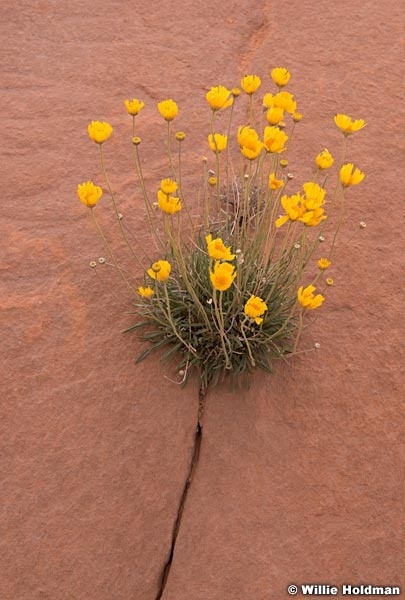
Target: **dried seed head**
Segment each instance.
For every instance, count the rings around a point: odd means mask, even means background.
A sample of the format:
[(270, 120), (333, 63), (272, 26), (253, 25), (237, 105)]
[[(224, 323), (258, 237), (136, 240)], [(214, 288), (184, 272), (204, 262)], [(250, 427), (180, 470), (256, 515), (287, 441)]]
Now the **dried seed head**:
[(320, 242), (324, 242), (325, 240), (324, 235), (323, 237), (322, 235), (318, 237), (318, 239)]
[(90, 267), (95, 268), (97, 265), (98, 264), (94, 261), (92, 261), (88, 264), (90, 264)]
[(98, 260), (99, 264), (105, 264), (106, 261), (104, 257), (100, 257)]
[(363, 221), (359, 223), (360, 230), (361, 229), (362, 229), (366, 228), (366, 223)]
[(321, 346), (322, 345), (318, 342), (317, 341), (314, 345), (315, 349), (319, 349)]

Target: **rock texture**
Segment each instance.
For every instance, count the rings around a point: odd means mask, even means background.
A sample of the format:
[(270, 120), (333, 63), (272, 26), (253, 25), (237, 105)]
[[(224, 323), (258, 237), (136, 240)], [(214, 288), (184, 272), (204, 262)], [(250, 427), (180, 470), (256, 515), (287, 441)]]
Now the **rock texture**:
[[(401, 41), (404, 8), (397, 0), (357, 2), (301, 1), (157, 2), (22, 0), (1, 5), (2, 208), (1, 383), (0, 599), (9, 600), (154, 600), (170, 546), (172, 530), (191, 456), (198, 401), (196, 388), (181, 389), (167, 379), (173, 372), (152, 359), (135, 367), (133, 361), (143, 347), (134, 337), (120, 334), (133, 321), (110, 269), (97, 267), (101, 282), (87, 264), (105, 253), (75, 192), (77, 183), (89, 179), (102, 181), (96, 146), (87, 139), (86, 124), (92, 119), (109, 120), (116, 131), (105, 150), (110, 177), (129, 228), (143, 247), (149, 243), (140, 198), (135, 189), (129, 150), (130, 126), (122, 99), (137, 96), (146, 102), (138, 133), (145, 141), (145, 176), (150, 183), (160, 179), (164, 165), (158, 150), (163, 130), (155, 108), (156, 101), (173, 96), (182, 107), (177, 126), (188, 133), (187, 186), (193, 185), (208, 121), (203, 94), (213, 84), (237, 85), (242, 74), (257, 73), (265, 77), (272, 66), (288, 66), (304, 119), (294, 135), (301, 154), (288, 156), (298, 182), (308, 176), (308, 164), (324, 146), (339, 154), (341, 141), (332, 119), (337, 111), (364, 118), (368, 126), (349, 143), (349, 155), (368, 174), (363, 184), (348, 193), (348, 214), (354, 228), (363, 219), (368, 227), (346, 247), (342, 242), (333, 275), (335, 282), (318, 322), (304, 337), (303, 348), (319, 342), (322, 349), (277, 366), (273, 376), (256, 376), (250, 390), (231, 395), (226, 385), (208, 393), (200, 460), (187, 502), (164, 600), (261, 600), (285, 598), (288, 583), (367, 583), (405, 586), (404, 532), (404, 418), (401, 404), (403, 319), (400, 278), (403, 253), (401, 224), (404, 104)], [(308, 159), (301, 162), (303, 147)]]

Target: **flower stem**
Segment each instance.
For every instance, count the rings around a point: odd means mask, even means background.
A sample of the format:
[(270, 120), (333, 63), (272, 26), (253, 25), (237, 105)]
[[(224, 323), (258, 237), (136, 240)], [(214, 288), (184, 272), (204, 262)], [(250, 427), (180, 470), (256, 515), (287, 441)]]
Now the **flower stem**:
[(94, 206), (91, 209), (91, 216), (94, 224), (102, 240), (104, 245), (110, 256), (114, 266), (117, 270), (131, 292), (135, 293), (135, 289), (131, 285), (125, 276), (123, 271), (119, 265), (114, 255), (113, 251), (104, 234), (95, 216), (94, 211)]

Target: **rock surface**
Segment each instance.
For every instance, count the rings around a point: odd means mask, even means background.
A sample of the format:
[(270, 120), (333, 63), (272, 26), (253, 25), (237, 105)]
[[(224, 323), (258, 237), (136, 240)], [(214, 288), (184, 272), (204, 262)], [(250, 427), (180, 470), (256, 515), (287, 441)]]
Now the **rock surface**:
[(332, 118), (337, 111), (366, 119), (368, 126), (349, 143), (350, 157), (368, 174), (363, 184), (349, 193), (348, 214), (354, 228), (364, 219), (368, 227), (346, 247), (342, 242), (333, 275), (336, 283), (316, 324), (305, 336), (305, 347), (321, 342), (321, 349), (276, 366), (273, 376), (256, 376), (250, 390), (231, 395), (226, 384), (208, 393), (200, 461), (187, 502), (164, 600), (263, 600), (284, 598), (289, 583), (405, 585), (404, 532), (404, 421), (401, 403), (403, 321), (400, 279), (403, 233), (401, 224), (404, 103), (403, 91), (404, 59), (400, 42), (405, 9), (395, 0), (381, 2), (273, 1), (150, 2), (21, 0), (17, 4), (3, 3), (0, 9), (2, 45), (2, 196), (1, 385), (0, 599), (5, 600), (154, 600), (170, 546), (172, 529), (190, 460), (198, 404), (196, 388), (181, 389), (163, 377), (173, 377), (169, 368), (152, 359), (134, 367), (134, 359), (144, 347), (134, 337), (120, 334), (133, 320), (108, 267), (97, 268), (101, 282), (87, 264), (105, 254), (87, 213), (75, 196), (76, 183), (90, 179), (102, 181), (96, 146), (89, 141), (85, 127), (93, 118), (112, 122), (115, 132), (105, 149), (109, 173), (123, 213), (141, 246), (148, 247), (148, 234), (130, 163), (129, 124), (122, 99), (137, 96), (147, 104), (138, 125), (149, 159), (143, 166), (148, 183), (160, 179), (164, 164), (159, 150), (163, 129), (155, 108), (157, 100), (173, 96), (182, 107), (177, 126), (187, 132), (188, 154), (186, 185), (192, 186), (208, 124), (204, 95), (212, 84), (238, 85), (242, 74), (256, 73), (265, 78), (271, 67), (285, 65), (293, 74), (292, 86), (305, 117), (294, 135), (301, 154), (288, 156), (298, 179), (307, 176), (308, 165), (324, 146), (339, 154), (341, 141)]

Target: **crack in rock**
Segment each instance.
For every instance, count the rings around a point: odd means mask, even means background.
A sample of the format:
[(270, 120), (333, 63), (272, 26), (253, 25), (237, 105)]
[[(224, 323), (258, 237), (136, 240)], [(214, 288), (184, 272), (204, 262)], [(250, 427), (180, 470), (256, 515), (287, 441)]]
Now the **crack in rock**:
[(173, 529), (172, 538), (169, 556), (163, 568), (160, 580), (159, 590), (155, 600), (161, 600), (170, 572), (173, 560), (176, 543), (181, 524), (184, 509), (188, 493), (198, 464), (202, 439), (202, 423), (201, 423), (203, 412), (205, 395), (205, 391), (200, 387), (199, 396), (199, 406), (196, 430), (195, 432), (193, 452), (189, 470), (184, 486), (176, 518)]

